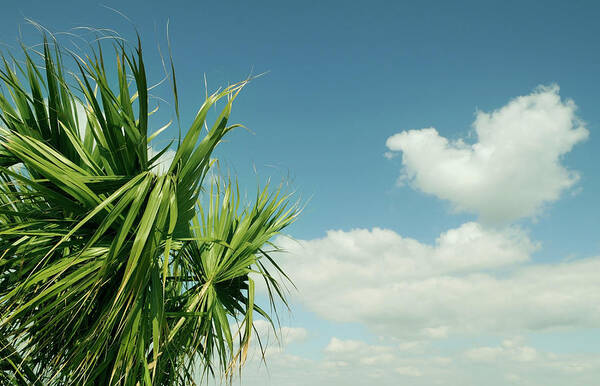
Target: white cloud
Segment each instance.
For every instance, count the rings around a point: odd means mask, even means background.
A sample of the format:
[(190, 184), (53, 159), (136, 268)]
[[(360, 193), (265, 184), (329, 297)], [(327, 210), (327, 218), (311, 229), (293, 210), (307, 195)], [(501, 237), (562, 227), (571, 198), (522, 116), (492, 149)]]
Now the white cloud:
[(414, 367), (408, 366), (402, 366), (394, 369), (396, 372), (402, 375), (413, 376), (417, 377), (418, 376), (422, 376), (423, 374), (421, 371)]
[[(476, 365), (498, 367), (512, 370), (505, 375), (508, 380), (519, 381), (528, 378), (536, 380), (532, 382), (527, 382), (527, 384), (543, 385), (548, 383), (540, 380), (542, 372), (547, 376), (552, 373), (554, 377), (565, 379), (580, 376), (587, 379), (591, 376), (596, 377), (600, 374), (600, 357), (596, 354), (559, 354), (543, 351), (527, 345), (522, 337), (503, 340), (501, 344), (496, 346), (485, 346), (468, 349), (463, 354), (464, 359)], [(578, 385), (588, 384), (571, 381), (569, 384)]]
[(448, 335), (448, 330), (449, 330), (448, 326), (441, 326), (437, 327), (433, 327), (425, 328), (423, 330), (427, 337), (435, 339), (439, 339), (446, 338)]
[(522, 362), (531, 362), (536, 360), (539, 356), (538, 351), (534, 348), (523, 344), (523, 338), (517, 338), (515, 339), (505, 339), (500, 346), (490, 347), (485, 347), (487, 346), (472, 348), (465, 352), (465, 356), (469, 359), (476, 362), (495, 362), (499, 360), (504, 360)]
[[(402, 152), (403, 173), (402, 178), (421, 191), (451, 202), (456, 210), (479, 214), (484, 222), (504, 222), (537, 215), (543, 204), (557, 200), (563, 191), (573, 186), (579, 178), (577, 173), (566, 169), (561, 163), (562, 156), (570, 151), (574, 145), (586, 139), (589, 134), (575, 114), (576, 106), (572, 100), (562, 101), (557, 86), (539, 88), (531, 94), (513, 99), (505, 106), (490, 113), (478, 111), (473, 125), (478, 141), (471, 145), (462, 140), (451, 141), (443, 137), (433, 128), (404, 131), (388, 138), (386, 145), (392, 152)], [(387, 153), (388, 158), (395, 153)]]
[[(176, 153), (174, 150), (169, 149), (162, 154), (154, 163), (152, 170), (159, 175), (166, 174), (173, 160)], [(148, 147), (148, 158), (149, 160), (156, 155), (160, 152), (151, 147)]]
[(362, 323), (378, 334), (402, 338), (439, 339), (458, 333), (537, 331), (563, 327), (598, 326), (600, 321), (600, 282), (597, 277), (600, 267), (600, 257), (552, 264), (533, 264), (529, 255), (537, 248), (524, 232), (516, 228), (489, 230), (475, 223), (468, 223), (442, 234), (433, 245), (424, 244), (384, 229), (341, 231), (329, 231), (325, 238), (298, 242), (281, 238), (276, 242), (289, 252), (281, 256), (282, 265), (298, 287), (297, 298), (318, 315), (332, 321)]
[(418, 386), (443, 385), (449, 386), (462, 385), (477, 385), (504, 386), (507, 381), (518, 384), (542, 386), (585, 385), (594, 384), (600, 374), (600, 357), (597, 353), (583, 355), (547, 352), (531, 346), (521, 337), (505, 339), (498, 345), (451, 349), (446, 345), (429, 345), (423, 353), (406, 353), (397, 344), (373, 344), (360, 340), (349, 340), (332, 337), (322, 350), (322, 354), (293, 355), (284, 349), (267, 359), (267, 368), (258, 362), (251, 362), (245, 367), (242, 377), (244, 385), (268, 385), (287, 386), (308, 384), (317, 386), (332, 385), (365, 386), (375, 384), (389, 386), (403, 384)]
[(282, 345), (289, 345), (289, 344), (302, 342), (308, 338), (308, 332), (305, 328), (299, 327), (282, 326), (278, 327), (277, 326), (274, 332), (271, 324), (265, 320), (259, 319), (254, 321), (254, 327), (260, 337), (260, 339), (265, 341), (265, 343), (275, 341)]
[(280, 333), (285, 344), (289, 344), (303, 341), (307, 339), (308, 333), (306, 329), (297, 327), (291, 327), (283, 326)]
[[(305, 328), (284, 326), (276, 327), (275, 331), (270, 323), (262, 319), (258, 319), (253, 321), (254, 330), (252, 334), (250, 347), (247, 359), (250, 366), (254, 366), (264, 364), (264, 360), (277, 362), (285, 358), (290, 361), (302, 360), (285, 351), (291, 344), (300, 343), (306, 340), (309, 336), (308, 332)], [(235, 322), (230, 327), (233, 333), (237, 332), (239, 327)], [(239, 346), (236, 343), (235, 347), (236, 351)]]
[(344, 356), (347, 354), (354, 356), (358, 354), (363, 355), (386, 354), (392, 350), (389, 346), (377, 345), (372, 345), (360, 340), (344, 340), (332, 337), (328, 344), (323, 350), (327, 353)]
[[(424, 361), (402, 355), (402, 351), (400, 345), (375, 345), (359, 340), (348, 340), (332, 337), (327, 345), (323, 350), (325, 355), (321, 365), (327, 368), (335, 369), (348, 368), (361, 374), (363, 379), (368, 377), (373, 378), (381, 378), (390, 380), (399, 375), (410, 377), (418, 377), (424, 374), (419, 368), (424, 364)], [(451, 360), (448, 358), (430, 357), (429, 361), (436, 364), (447, 365)], [(396, 372), (395, 377), (390, 377), (390, 372)]]

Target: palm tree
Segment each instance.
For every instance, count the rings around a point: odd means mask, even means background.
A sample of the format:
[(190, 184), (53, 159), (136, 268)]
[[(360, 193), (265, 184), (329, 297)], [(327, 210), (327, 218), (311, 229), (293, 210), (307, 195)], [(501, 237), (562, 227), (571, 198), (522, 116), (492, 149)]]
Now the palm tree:
[[(243, 206), (236, 181), (207, 177), (213, 163), (212, 152), (225, 135), (238, 125), (228, 125), (232, 104), (249, 79), (230, 86), (207, 97), (183, 138), (178, 141), (172, 161), (159, 169), (155, 165), (165, 157), (168, 147), (149, 157), (149, 144), (162, 129), (149, 135), (149, 90), (139, 37), (135, 48), (113, 38), (115, 79), (109, 77), (101, 44), (90, 48), (89, 55), (66, 54), (56, 42), (45, 37), (39, 52), (23, 47), (24, 60), (4, 56), (0, 74), (0, 310), (0, 383), (16, 384), (165, 385), (193, 384), (198, 379), (197, 368), (204, 375), (224, 374), (228, 378), (245, 362), (256, 313), (273, 322), (268, 312), (255, 303), (255, 278), (261, 278), (266, 284), (271, 311), (276, 297), (286, 301), (278, 277), (287, 278), (269, 252), (278, 248), (269, 241), (298, 217), (299, 209), (280, 189), (270, 193), (268, 186), (260, 190), (253, 203)], [(210, 129), (206, 117), (219, 100), (225, 102)], [(177, 90), (174, 73), (170, 75), (176, 115), (179, 121)], [(75, 71), (69, 74), (64, 63), (65, 57), (75, 63)], [(87, 119), (84, 125), (77, 112), (83, 107)]]

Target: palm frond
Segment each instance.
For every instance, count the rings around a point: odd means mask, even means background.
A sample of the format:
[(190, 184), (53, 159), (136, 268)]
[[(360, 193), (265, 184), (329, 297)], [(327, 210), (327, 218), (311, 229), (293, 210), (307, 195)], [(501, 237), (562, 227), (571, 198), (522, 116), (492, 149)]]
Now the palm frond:
[[(273, 237), (296, 219), (299, 209), (279, 190), (271, 194), (266, 187), (249, 207), (241, 208), (237, 184), (211, 181), (208, 209), (199, 204), (199, 196), (209, 170), (214, 149), (228, 132), (237, 126), (228, 123), (234, 101), (249, 79), (207, 96), (164, 174), (153, 169), (162, 153), (149, 158), (149, 96), (141, 42), (131, 51), (122, 40), (113, 40), (117, 89), (112, 89), (102, 44), (92, 47), (89, 55), (70, 53), (78, 70), (68, 79), (59, 43), (45, 39), (40, 54), (23, 47), (24, 65), (11, 56), (3, 56), (0, 75), (0, 167), (0, 316), (0, 381), (9, 383), (156, 385), (192, 384), (196, 365), (208, 374), (223, 373), (231, 376), (233, 367), (244, 362), (250, 341), (255, 312), (270, 320), (270, 316), (255, 301), (253, 272), (266, 280), (270, 299), (284, 296), (279, 283), (266, 268), (282, 271), (264, 249)], [(210, 110), (220, 99), (226, 101), (208, 132), (202, 135)], [(231, 320), (239, 321), (240, 330), (231, 331)], [(81, 110), (87, 115), (81, 128)], [(173, 91), (177, 100), (173, 73)]]

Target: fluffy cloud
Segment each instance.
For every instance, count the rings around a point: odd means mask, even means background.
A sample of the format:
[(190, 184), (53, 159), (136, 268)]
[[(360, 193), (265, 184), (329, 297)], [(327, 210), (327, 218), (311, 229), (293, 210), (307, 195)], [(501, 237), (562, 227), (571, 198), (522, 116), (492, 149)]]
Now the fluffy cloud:
[(358, 360), (365, 363), (374, 362), (368, 358), (375, 356), (380, 357), (385, 357), (390, 355), (392, 348), (388, 346), (378, 345), (371, 345), (359, 340), (343, 340), (333, 337), (324, 349), (325, 352), (334, 356), (337, 358), (354, 357), (359, 354), (362, 357)]
[(270, 323), (264, 320), (260, 319), (254, 321), (253, 325), (261, 340), (263, 340), (267, 343), (270, 341), (276, 341), (281, 346), (304, 341), (308, 336), (308, 332), (305, 328), (297, 327), (281, 326), (274, 331)]
[(242, 377), (246, 385), (303, 385), (307, 384), (316, 385), (338, 385), (369, 386), (373, 384), (385, 386), (397, 385), (399, 379), (408, 380), (421, 378), (425, 374), (422, 369), (426, 368), (430, 375), (429, 380), (438, 376), (439, 372), (432, 369), (437, 368), (445, 368), (453, 361), (449, 358), (434, 356), (425, 358), (403, 357), (402, 352), (397, 346), (383, 345), (375, 345), (359, 340), (346, 340), (332, 337), (327, 345), (322, 348), (320, 355), (311, 355), (310, 359), (304, 356), (293, 355), (284, 349), (268, 357), (266, 368), (256, 361), (248, 363)]
[(440, 339), (452, 334), (463, 333), (538, 331), (562, 327), (597, 326), (600, 322), (600, 282), (597, 277), (600, 267), (600, 257), (552, 264), (534, 264), (529, 256), (537, 247), (518, 227), (499, 230), (486, 229), (476, 223), (468, 223), (440, 235), (434, 245), (427, 245), (384, 229), (341, 231), (329, 231), (325, 238), (305, 241), (278, 240), (278, 244), (290, 252), (281, 257), (284, 268), (298, 287), (297, 298), (310, 309), (326, 319), (339, 322), (356, 322), (365, 324), (377, 333), (401, 338)]
[(596, 354), (558, 354), (540, 350), (526, 344), (522, 337), (503, 340), (501, 344), (496, 346), (484, 346), (472, 348), (465, 351), (463, 355), (465, 365), (472, 364), (482, 372), (489, 372), (491, 368), (499, 368), (504, 369), (504, 379), (512, 384), (542, 385), (555, 384), (585, 385), (596, 383), (591, 381), (600, 375), (600, 357)]
[(363, 372), (375, 377), (381, 376), (382, 373), (389, 373), (389, 369), (403, 376), (416, 377), (423, 375), (415, 363), (407, 358), (402, 358), (398, 351), (397, 347), (386, 345), (374, 345), (358, 340), (344, 340), (333, 337), (324, 349), (325, 357), (323, 365), (332, 368), (348, 368), (346, 367), (358, 368), (363, 367)]
[(268, 368), (258, 362), (252, 362), (244, 369), (243, 378), (245, 385), (269, 385), (286, 386), (310, 384), (315, 386), (326, 385), (340, 385), (365, 386), (375, 384), (389, 386), (401, 384), (416, 386), (445, 385), (478, 385), (503, 386), (510, 384), (537, 386), (588, 385), (595, 384), (600, 374), (600, 356), (593, 354), (580, 355), (548, 352), (531, 346), (521, 337), (504, 339), (499, 345), (473, 347), (465, 349), (451, 348), (447, 345), (427, 345), (423, 351), (412, 353), (404, 351), (401, 345), (388, 341), (384, 344), (373, 344), (360, 340), (348, 340), (332, 337), (321, 351), (321, 355), (292, 355), (285, 349), (267, 359)]
[(522, 362), (531, 362), (536, 360), (539, 356), (538, 351), (534, 348), (523, 344), (523, 340), (520, 338), (515, 339), (505, 339), (500, 346), (490, 347), (483, 346), (470, 349), (465, 352), (465, 357), (475, 362), (488, 362), (492, 363), (503, 360)]
[(421, 191), (451, 202), (456, 210), (477, 213), (486, 222), (503, 222), (536, 215), (544, 204), (558, 199), (563, 191), (573, 186), (579, 178), (577, 173), (566, 169), (561, 163), (561, 157), (570, 151), (574, 145), (586, 139), (589, 133), (575, 115), (576, 107), (572, 100), (562, 101), (557, 86), (539, 88), (531, 94), (513, 99), (505, 106), (490, 113), (478, 111), (473, 125), (478, 141), (471, 145), (460, 139), (453, 141), (443, 137), (433, 128), (404, 131), (388, 138), (386, 145), (393, 152), (402, 152), (403, 173), (402, 178)]

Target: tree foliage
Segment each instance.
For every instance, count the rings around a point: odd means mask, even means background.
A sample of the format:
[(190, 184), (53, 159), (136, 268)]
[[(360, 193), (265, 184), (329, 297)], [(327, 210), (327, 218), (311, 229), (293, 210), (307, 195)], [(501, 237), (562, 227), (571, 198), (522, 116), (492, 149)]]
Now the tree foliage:
[[(0, 297), (0, 383), (57, 385), (70, 384), (171, 385), (197, 382), (196, 368), (206, 373), (230, 375), (246, 358), (256, 313), (270, 321), (270, 313), (255, 303), (255, 277), (265, 280), (270, 301), (285, 296), (276, 277), (286, 277), (269, 253), (277, 247), (269, 241), (298, 217), (298, 207), (280, 190), (260, 189), (253, 203), (242, 205), (236, 181), (206, 177), (213, 166), (212, 152), (226, 134), (238, 125), (228, 124), (233, 102), (248, 80), (227, 87), (207, 97), (182, 139), (177, 144), (173, 161), (160, 171), (156, 166), (167, 148), (149, 157), (150, 143), (162, 128), (149, 135), (149, 88), (140, 41), (132, 48), (118, 39), (111, 40), (112, 72), (105, 66), (106, 43), (91, 46), (88, 55), (62, 51), (54, 38), (44, 40), (38, 51), (23, 47), (23, 60), (3, 55), (0, 70)], [(179, 110), (174, 72), (171, 77), (177, 118)], [(221, 107), (213, 123), (207, 122), (218, 101)], [(65, 57), (76, 64), (70, 73), (63, 62)], [(88, 120), (79, 119), (78, 110), (84, 110)]]

